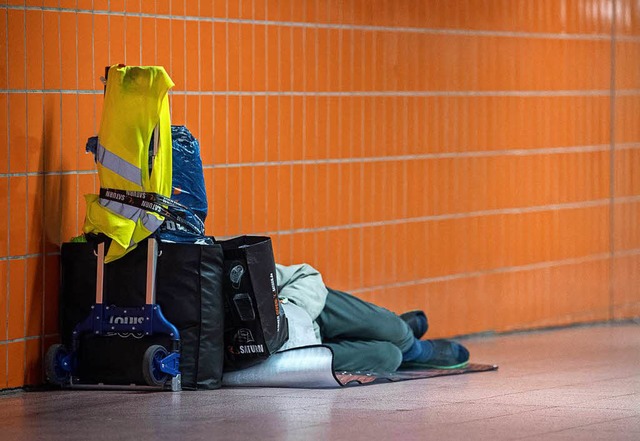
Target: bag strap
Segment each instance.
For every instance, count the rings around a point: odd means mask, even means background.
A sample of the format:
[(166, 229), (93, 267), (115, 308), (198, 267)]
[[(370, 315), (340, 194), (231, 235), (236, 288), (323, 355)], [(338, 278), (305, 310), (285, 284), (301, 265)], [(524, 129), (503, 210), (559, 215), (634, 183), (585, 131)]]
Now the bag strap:
[[(99, 194), (100, 198), (117, 202), (156, 213), (172, 220), (177, 223), (185, 226), (192, 230), (193, 233), (198, 234), (202, 232), (204, 225), (201, 219), (186, 206), (165, 196), (155, 193), (149, 192), (133, 191), (110, 188), (101, 188)], [(199, 221), (199, 227), (177, 214), (164, 207), (165, 206), (172, 207), (181, 209), (190, 213)]]

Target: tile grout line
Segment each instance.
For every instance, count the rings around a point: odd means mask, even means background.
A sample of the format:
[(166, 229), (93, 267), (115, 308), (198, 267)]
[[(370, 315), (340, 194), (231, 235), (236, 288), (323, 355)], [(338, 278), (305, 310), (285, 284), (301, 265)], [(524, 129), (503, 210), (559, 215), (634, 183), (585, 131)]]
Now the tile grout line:
[[(608, 199), (597, 199), (587, 201), (514, 208), (506, 208), (491, 210), (484, 210), (468, 212), (453, 213), (398, 219), (394, 219), (339, 225), (335, 225), (313, 228), (305, 228), (286, 230), (265, 231), (259, 234), (296, 234), (359, 228), (376, 227), (381, 227), (389, 225), (399, 225), (409, 223), (425, 222), (443, 220), (469, 218), (483, 216), (490, 216), (506, 214), (511, 215), (549, 211), (557, 211), (608, 206), (611, 201)], [(631, 203), (640, 202), (640, 195), (619, 198), (616, 203)]]
[[(28, 265), (26, 261), (24, 262), (23, 279), (23, 324), (22, 335), (27, 336), (27, 291)], [(30, 231), (28, 227), (29, 211), (28, 194), (29, 196), (29, 179), (25, 176), (25, 229), (24, 236), (25, 252), (28, 252), (29, 236)], [(23, 38), (23, 42), (25, 50), (24, 59), (24, 81), (25, 87), (28, 83), (27, 72), (27, 26), (26, 24), (27, 18), (25, 10), (24, 16), (23, 29), (24, 34)], [(29, 133), (29, 123), (28, 112), (29, 108), (28, 97), (25, 95), (25, 133)], [(29, 141), (27, 136), (25, 145), (26, 149), (25, 156), (25, 171), (29, 171)], [(26, 345), (23, 357), (23, 371), (26, 375), (27, 362), (26, 358)]]
[[(4, 332), (5, 338), (8, 338), (9, 330), (8, 324), (10, 295), (10, 264), (5, 264), (6, 270), (5, 293), (6, 291), (5, 310), (5, 317), (1, 317), (4, 322)], [(11, 169), (11, 156), (10, 151), (11, 147), (10, 143), (11, 135), (10, 136), (11, 128), (8, 120), (10, 113), (10, 100), (7, 96), (7, 131), (6, 144), (8, 148), (6, 153), (7, 167), (9, 173)], [(9, 371), (9, 355), (7, 346), (5, 354), (5, 370), (4, 387), (8, 387)], [(9, 176), (7, 184), (7, 213), (11, 213), (11, 180)], [(11, 228), (11, 222), (8, 222), (7, 229), (7, 236), (6, 253), (10, 255), (10, 250), (11, 236), (10, 232)], [(4, 12), (5, 18), (5, 35), (9, 36), (8, 25), (8, 10)], [(9, 70), (7, 68), (5, 80), (8, 87), (9, 84)], [(5, 58), (8, 63), (8, 43), (5, 48)]]
[[(361, 25), (349, 24), (302, 22), (229, 18), (227, 12), (227, 17), (203, 17), (187, 15), (175, 16), (171, 14), (153, 14), (140, 12), (132, 13), (121, 11), (101, 10), (90, 10), (75, 8), (35, 6), (0, 5), (0, 9), (13, 10), (32, 10), (48, 12), (88, 14), (115, 16), (122, 16), (126, 15), (135, 17), (161, 19), (171, 19), (177, 16), (184, 21), (215, 22), (223, 22), (249, 25), (254, 24), (269, 26), (292, 27), (331, 29), (337, 30), (341, 29), (358, 30), (365, 32), (389, 32), (442, 35), (514, 38), (602, 41), (608, 41), (611, 35), (604, 33), (582, 34), (578, 33), (526, 32), (491, 30), (474, 30), (438, 28), (422, 28), (406, 26)], [(632, 35), (625, 35), (620, 38), (625, 41), (640, 42), (640, 36)]]
[[(233, 90), (170, 90), (168, 95), (225, 96), (305, 96), (328, 97), (456, 97), (610, 97), (611, 89), (607, 89), (584, 89), (508, 90), (450, 90), (446, 91), (428, 90), (384, 90), (362, 91), (300, 91), (266, 90), (262, 91), (256, 90), (251, 91)], [(0, 89), (0, 93), (11, 94), (37, 93), (44, 94), (60, 94), (103, 95), (103, 89), (65, 89), (61, 88), (43, 89), (22, 89), (6, 88)], [(619, 89), (616, 94), (620, 96), (633, 96), (640, 95), (640, 89)]]
[[(452, 274), (441, 276), (430, 277), (378, 285), (369, 286), (352, 290), (352, 294), (357, 294), (393, 288), (398, 288), (459, 280), (498, 274), (506, 274), (518, 272), (531, 271), (561, 267), (562, 266), (576, 265), (593, 262), (602, 261), (610, 258), (610, 253), (601, 253), (582, 257), (551, 261), (539, 262), (523, 265), (502, 267), (490, 269)], [(633, 255), (640, 255), (640, 249), (633, 250)]]
[(617, 19), (616, 0), (613, 0), (611, 4), (612, 11), (610, 49), (611, 56), (610, 65), (610, 124), (609, 131), (610, 143), (609, 166), (609, 191), (610, 195), (609, 214), (609, 240), (610, 250), (609, 271), (609, 320), (613, 320), (615, 313), (615, 264), (614, 260), (615, 252), (615, 155), (615, 125), (616, 85), (615, 65), (616, 61), (615, 53), (616, 51), (616, 28), (615, 24)]
[[(266, 166), (324, 164), (357, 163), (437, 159), (459, 158), (468, 157), (529, 156), (552, 154), (562, 154), (610, 151), (610, 144), (601, 144), (603, 145), (560, 147), (555, 147), (535, 149), (482, 150), (478, 151), (459, 152), (428, 153), (397, 156), (390, 156), (316, 159), (281, 161), (247, 162), (243, 163), (209, 164), (202, 165), (204, 169)], [(28, 172), (0, 173), (0, 178), (27, 176), (91, 175), (97, 174), (97, 170), (71, 170), (67, 171)], [(617, 144), (616, 150), (631, 150), (640, 149), (640, 143)]]
[[(47, 280), (45, 269), (42, 272), (41, 280), (43, 289), (41, 315), (40, 319), (42, 332), (45, 333), (46, 301), (46, 293), (45, 289)], [(43, 51), (42, 50), (41, 85), (44, 89), (45, 85), (45, 77), (46, 73), (45, 68), (45, 57), (44, 53), (45, 39), (44, 25), (45, 27), (44, 13), (41, 13), (41, 23), (43, 31), (41, 40)], [(46, 248), (45, 229), (43, 226), (39, 243), (40, 245), (40, 249), (44, 251)], [(46, 211), (46, 198), (43, 197), (41, 205), (42, 219), (44, 223), (44, 214)], [(42, 121), (44, 122), (46, 113), (45, 108), (44, 97), (42, 97), (41, 112)], [(39, 189), (43, 195), (46, 194), (46, 179), (43, 178)], [(42, 159), (41, 167), (45, 170), (45, 158)], [(42, 143), (44, 145), (46, 140), (46, 136), (43, 132)], [(43, 260), (43, 269), (46, 268), (46, 256)], [(41, 350), (41, 355), (44, 360), (44, 344)], [(93, 50), (93, 34), (92, 36), (92, 52)]]

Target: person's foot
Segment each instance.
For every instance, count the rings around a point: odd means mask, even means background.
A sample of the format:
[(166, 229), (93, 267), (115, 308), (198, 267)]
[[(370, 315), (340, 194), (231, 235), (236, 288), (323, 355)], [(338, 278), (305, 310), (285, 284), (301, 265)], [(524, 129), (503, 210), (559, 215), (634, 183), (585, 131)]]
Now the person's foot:
[(419, 339), (427, 332), (428, 328), (428, 322), (426, 314), (420, 310), (414, 310), (403, 313), (399, 317), (404, 320), (411, 329), (415, 337), (415, 338)]
[(420, 368), (453, 369), (458, 369), (467, 366), (469, 358), (469, 351), (462, 345), (454, 341), (441, 339), (435, 340), (427, 340), (419, 341), (422, 351), (410, 359), (405, 359), (400, 367), (402, 369)]

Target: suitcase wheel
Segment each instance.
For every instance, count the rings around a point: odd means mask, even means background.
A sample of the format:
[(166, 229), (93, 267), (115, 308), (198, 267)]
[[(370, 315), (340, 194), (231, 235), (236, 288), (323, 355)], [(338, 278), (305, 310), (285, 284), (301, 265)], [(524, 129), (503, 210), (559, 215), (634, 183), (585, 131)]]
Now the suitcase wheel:
[(151, 386), (163, 386), (169, 378), (169, 375), (161, 370), (161, 361), (170, 354), (162, 345), (151, 345), (144, 353), (142, 371), (146, 383)]
[(71, 367), (65, 364), (65, 358), (70, 354), (62, 344), (54, 344), (47, 351), (45, 359), (45, 369), (47, 381), (52, 384), (62, 386), (69, 382), (71, 374)]

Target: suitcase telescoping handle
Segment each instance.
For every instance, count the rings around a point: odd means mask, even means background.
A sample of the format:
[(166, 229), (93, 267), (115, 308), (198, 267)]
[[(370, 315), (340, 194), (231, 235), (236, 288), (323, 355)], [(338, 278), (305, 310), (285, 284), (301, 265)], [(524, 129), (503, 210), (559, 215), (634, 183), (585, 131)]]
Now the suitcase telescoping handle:
[[(146, 292), (145, 303), (149, 305), (155, 304), (156, 294), (156, 286), (155, 281), (156, 277), (158, 250), (157, 242), (154, 238), (150, 238), (147, 242), (148, 243), (147, 252)], [(97, 262), (95, 304), (103, 304), (104, 300), (104, 254), (105, 242), (100, 242), (97, 247)]]

